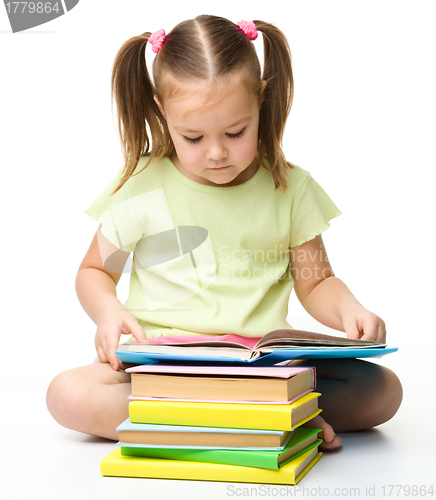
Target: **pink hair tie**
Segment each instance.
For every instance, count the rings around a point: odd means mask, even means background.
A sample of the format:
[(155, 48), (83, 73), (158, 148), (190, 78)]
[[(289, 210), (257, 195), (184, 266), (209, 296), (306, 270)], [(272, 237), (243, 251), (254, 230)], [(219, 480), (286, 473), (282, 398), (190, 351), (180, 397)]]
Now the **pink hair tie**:
[(258, 37), (257, 26), (253, 23), (255, 22), (242, 20), (237, 23), (237, 25), (244, 33), (250, 40), (254, 40)]
[(152, 48), (153, 52), (158, 53), (158, 52), (161, 47), (161, 46), (165, 39), (166, 34), (164, 29), (160, 29), (152, 33), (148, 39), (148, 41), (152, 46)]

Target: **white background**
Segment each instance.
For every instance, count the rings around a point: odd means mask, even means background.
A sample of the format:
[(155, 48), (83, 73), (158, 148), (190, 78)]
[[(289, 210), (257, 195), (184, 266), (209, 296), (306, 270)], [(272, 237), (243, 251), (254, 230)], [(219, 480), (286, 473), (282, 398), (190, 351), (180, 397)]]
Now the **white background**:
[[(70, 13), (42, 26), (12, 35), (5, 9), (0, 6), (0, 153), (2, 185), (3, 339), (2, 390), (5, 397), (1, 417), (9, 468), (2, 470), (9, 498), (89, 498), (144, 497), (228, 498), (225, 484), (100, 478), (99, 460), (115, 448), (114, 443), (70, 432), (55, 424), (45, 407), (45, 391), (51, 379), (62, 370), (93, 362), (95, 326), (80, 307), (74, 288), (75, 274), (98, 226), (84, 211), (123, 165), (115, 115), (111, 113), (110, 79), (114, 58), (121, 45), (132, 36), (162, 28), (169, 32), (177, 23), (200, 14), (221, 15), (233, 21), (259, 19), (273, 23), (286, 33), (294, 57), (295, 97), (283, 144), (287, 159), (309, 171), (343, 212), (323, 236), (335, 274), (342, 278), (363, 305), (386, 320), (389, 344), (400, 349), (380, 361), (397, 372), (404, 385), (404, 402), (396, 417), (377, 431), (344, 436), (344, 448), (337, 454), (327, 454), (304, 481), (304, 486), (359, 487), (363, 498), (366, 486), (389, 484), (431, 485), (434, 443), (433, 354), (435, 346), (434, 305), (435, 262), (434, 211), (435, 153), (435, 3), (430, 1), (304, 1), (272, 2), (223, 0), (217, 3), (168, 1), (157, 4), (138, 0), (95, 2), (81, 1)], [(292, 295), (289, 320), (294, 325), (318, 328)], [(119, 299), (127, 299), (128, 276), (121, 278)], [(149, 46), (146, 53), (150, 62), (154, 56)], [(254, 43), (261, 54), (261, 37)]]

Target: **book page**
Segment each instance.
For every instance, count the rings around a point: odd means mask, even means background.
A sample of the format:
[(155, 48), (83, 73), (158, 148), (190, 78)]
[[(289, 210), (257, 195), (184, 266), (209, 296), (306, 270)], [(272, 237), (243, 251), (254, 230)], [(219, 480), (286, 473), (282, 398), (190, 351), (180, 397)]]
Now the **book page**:
[(283, 329), (270, 332), (260, 339), (254, 348), (255, 349), (266, 347), (272, 347), (276, 348), (281, 347), (287, 348), (294, 347), (376, 347), (382, 347), (386, 344), (379, 344), (373, 341), (367, 341), (350, 339), (345, 337), (339, 337), (308, 331), (289, 329)]

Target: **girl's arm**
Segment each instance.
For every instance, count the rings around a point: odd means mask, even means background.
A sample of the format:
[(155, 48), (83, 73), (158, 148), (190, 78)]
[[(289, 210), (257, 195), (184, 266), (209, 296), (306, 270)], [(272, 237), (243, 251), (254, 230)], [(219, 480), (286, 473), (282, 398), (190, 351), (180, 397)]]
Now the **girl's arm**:
[(102, 235), (99, 227), (79, 268), (76, 278), (76, 293), (84, 310), (97, 326), (95, 342), (98, 357), (101, 362), (110, 362), (114, 370), (119, 370), (119, 361), (114, 352), (118, 347), (121, 334), (132, 334), (138, 342), (146, 342), (146, 336), (142, 328), (130, 312), (126, 310), (116, 296), (116, 286), (119, 281), (129, 253), (120, 250), (113, 245)]
[(385, 343), (386, 339), (386, 330), (383, 320), (363, 307), (343, 282), (335, 276), (329, 262), (321, 235), (299, 246), (290, 249), (290, 264), (296, 295), (307, 312), (319, 322), (333, 329), (346, 332), (348, 338), (370, 340)]

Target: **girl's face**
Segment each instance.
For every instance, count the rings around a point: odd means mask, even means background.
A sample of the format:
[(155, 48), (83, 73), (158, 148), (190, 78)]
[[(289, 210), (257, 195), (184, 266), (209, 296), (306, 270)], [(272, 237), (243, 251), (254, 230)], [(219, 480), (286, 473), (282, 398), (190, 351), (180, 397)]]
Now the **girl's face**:
[(212, 186), (230, 186), (240, 184), (250, 179), (256, 172), (259, 166), (257, 155), (260, 99), (252, 93), (248, 92), (240, 81), (233, 78), (216, 99), (211, 102), (206, 102), (211, 90), (208, 86), (199, 87), (195, 92), (186, 93), (180, 98), (167, 98), (160, 108), (166, 120), (176, 151), (171, 159), (178, 170), (190, 179), (202, 184)]

